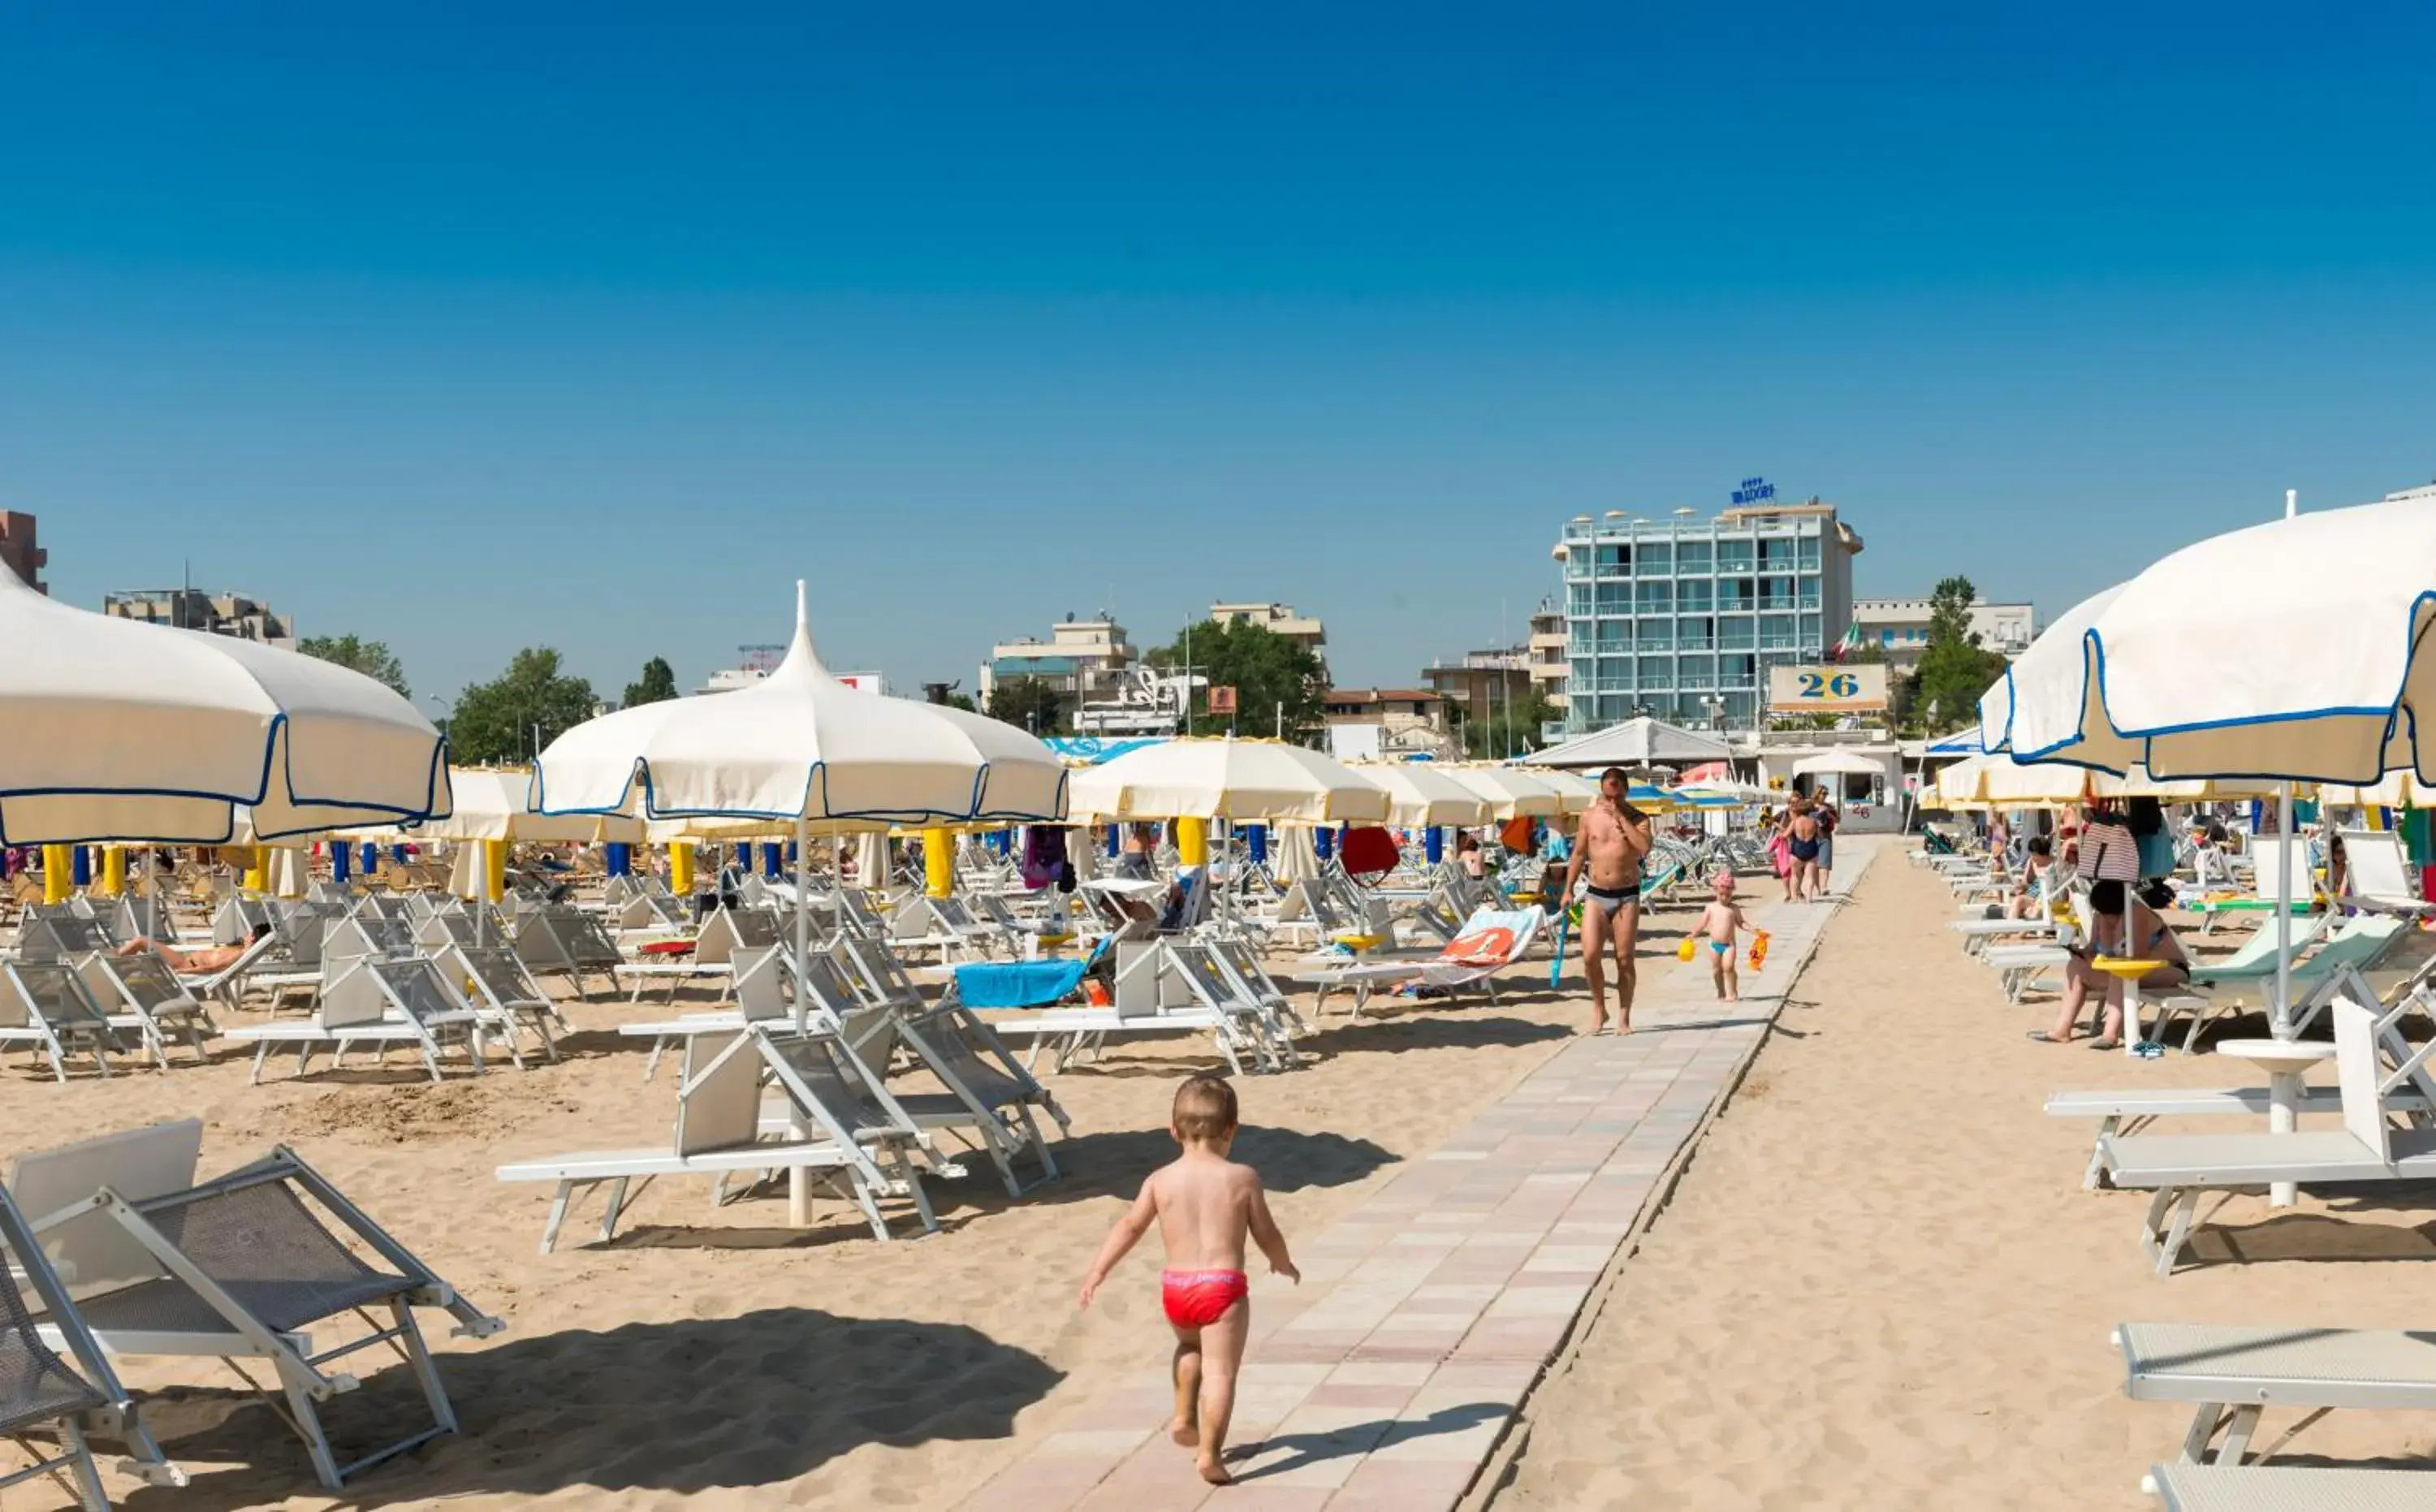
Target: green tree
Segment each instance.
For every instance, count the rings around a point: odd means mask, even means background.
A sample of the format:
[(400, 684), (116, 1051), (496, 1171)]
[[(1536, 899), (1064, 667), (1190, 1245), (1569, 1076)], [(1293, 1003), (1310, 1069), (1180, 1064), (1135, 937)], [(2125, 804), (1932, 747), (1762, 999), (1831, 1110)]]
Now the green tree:
[(591, 718), (597, 701), (589, 681), (564, 674), (559, 652), (547, 647), (518, 651), (499, 679), (465, 687), (458, 699), (447, 730), (452, 754), (461, 761), (500, 764), (531, 759), (538, 744), (545, 746), (563, 732)]
[(974, 700), (968, 695), (960, 691), (949, 690), (942, 701), (943, 706), (958, 709), (967, 712), (979, 712)]
[(1041, 737), (1060, 733), (1064, 701), (1056, 689), (1044, 680), (1027, 675), (998, 679), (987, 697), (987, 716)]
[[(1192, 726), (1196, 732), (1222, 731), (1232, 725), (1246, 735), (1282, 733), (1289, 741), (1308, 742), (1324, 727), (1328, 681), (1325, 666), (1308, 647), (1257, 624), (1240, 620), (1224, 625), (1205, 620), (1179, 634), (1173, 645), (1149, 652), (1145, 659), (1162, 670), (1187, 670), (1206, 680), (1208, 686), (1194, 690)], [(1233, 687), (1236, 693), (1237, 714), (1212, 716), (1208, 709), (1209, 687)]]
[(626, 685), (622, 706), (631, 707), (676, 699), (679, 693), (671, 667), (663, 657), (654, 656), (644, 664), (638, 682)]
[(1969, 628), (1969, 612), (1976, 594), (1969, 578), (1957, 575), (1940, 581), (1932, 592), (1930, 618), (1926, 642), (1913, 680), (1912, 708), (1926, 735), (1940, 736), (1960, 728), (1976, 719), (1979, 699), (2006, 669), (2005, 657), (1981, 646), (1978, 635)]
[(410, 701), (412, 696), (398, 659), (383, 642), (362, 640), (353, 634), (341, 636), (310, 636), (300, 639), (296, 648), (301, 653), (347, 668), (382, 683)]
[(1558, 717), (1558, 712), (1536, 684), (1510, 711), (1500, 704), (1488, 718), (1474, 720), (1464, 717), (1465, 704), (1449, 704), (1453, 732), (1459, 738), (1466, 756), (1475, 759), (1502, 759), (1539, 748), (1542, 724)]

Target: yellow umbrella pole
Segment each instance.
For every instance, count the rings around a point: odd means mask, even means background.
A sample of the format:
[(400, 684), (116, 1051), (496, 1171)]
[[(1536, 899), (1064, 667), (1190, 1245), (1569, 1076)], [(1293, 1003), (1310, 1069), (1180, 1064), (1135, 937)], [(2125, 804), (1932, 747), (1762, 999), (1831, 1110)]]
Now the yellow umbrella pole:
[(482, 886), (485, 900), (495, 905), (504, 897), (504, 878), (508, 846), (505, 841), (486, 840), (480, 843), (482, 849)]
[(943, 827), (926, 827), (922, 832), (926, 895), (932, 898), (945, 898), (951, 895), (953, 888), (953, 842), (949, 831)]
[(45, 844), (43, 848), (44, 878), (44, 896), (45, 904), (54, 905), (68, 901), (73, 892), (71, 847), (64, 844)]
[(127, 870), (125, 847), (108, 844), (103, 850), (101, 891), (106, 895), (115, 897), (125, 895)]
[(1209, 855), (1209, 821), (1200, 818), (1183, 817), (1176, 821), (1176, 839), (1179, 866), (1199, 868), (1207, 865)]
[(691, 842), (671, 842), (669, 846), (670, 868), (670, 889), (680, 897), (689, 897), (693, 892), (695, 861), (694, 847)]
[(267, 871), (268, 852), (264, 846), (248, 847), (248, 860), (242, 881), (243, 892), (258, 895), (268, 891), (269, 884)]

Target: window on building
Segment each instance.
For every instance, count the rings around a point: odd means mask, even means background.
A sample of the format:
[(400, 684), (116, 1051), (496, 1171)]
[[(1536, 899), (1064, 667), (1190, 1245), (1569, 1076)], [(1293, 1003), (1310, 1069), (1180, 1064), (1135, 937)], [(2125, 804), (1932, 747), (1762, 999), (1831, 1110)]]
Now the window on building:
[(1713, 568), (1712, 544), (1705, 540), (1687, 540), (1676, 543), (1676, 568), (1679, 576), (1710, 572)]

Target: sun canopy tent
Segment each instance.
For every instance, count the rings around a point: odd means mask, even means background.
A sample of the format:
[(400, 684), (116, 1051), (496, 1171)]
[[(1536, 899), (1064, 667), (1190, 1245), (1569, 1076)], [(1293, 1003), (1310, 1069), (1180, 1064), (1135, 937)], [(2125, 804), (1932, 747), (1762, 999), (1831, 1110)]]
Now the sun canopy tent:
[(102, 842), (226, 844), (235, 842), (239, 807), (250, 808), (255, 832), (268, 839), (359, 825), (421, 821), (450, 810), (443, 738), (407, 700), (373, 679), (330, 663), (236, 638), (153, 626), (80, 611), (32, 590), (12, 572), (0, 571), (0, 842), (10, 845)]
[(1671, 767), (1730, 759), (1731, 753), (1725, 740), (1642, 716), (1522, 757), (1523, 765), (1584, 769)]
[(1884, 777), (1887, 769), (1882, 762), (1854, 752), (1832, 749), (1808, 756), (1796, 762), (1792, 769), (1793, 775), (1853, 775)]
[(621, 815), (545, 815), (527, 808), (532, 775), (526, 770), (451, 767), (449, 776), (455, 801), (452, 814), (421, 826), (418, 839), (558, 843), (640, 843), (649, 838), (644, 821)]

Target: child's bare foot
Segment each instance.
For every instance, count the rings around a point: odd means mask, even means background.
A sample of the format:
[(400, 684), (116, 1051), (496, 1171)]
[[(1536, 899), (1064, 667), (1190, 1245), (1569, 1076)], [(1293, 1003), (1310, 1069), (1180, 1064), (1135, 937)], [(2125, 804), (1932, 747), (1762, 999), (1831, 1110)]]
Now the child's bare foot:
[(1198, 1460), (1196, 1469), (1200, 1476), (1209, 1485), (1222, 1486), (1234, 1484), (1234, 1478), (1223, 1465), (1215, 1453), (1205, 1451)]
[(1172, 1420), (1168, 1429), (1171, 1439), (1180, 1447), (1194, 1448), (1198, 1446), (1199, 1438), (1197, 1424), (1180, 1417)]

